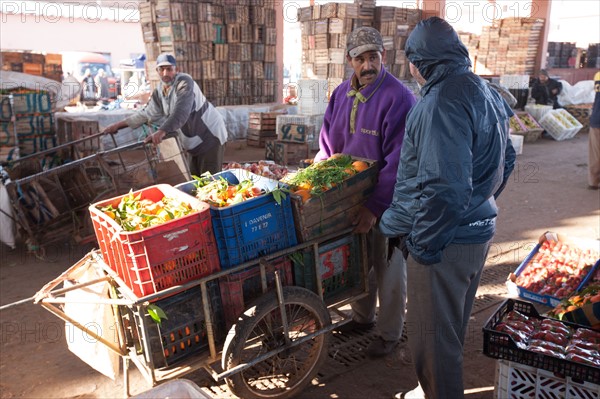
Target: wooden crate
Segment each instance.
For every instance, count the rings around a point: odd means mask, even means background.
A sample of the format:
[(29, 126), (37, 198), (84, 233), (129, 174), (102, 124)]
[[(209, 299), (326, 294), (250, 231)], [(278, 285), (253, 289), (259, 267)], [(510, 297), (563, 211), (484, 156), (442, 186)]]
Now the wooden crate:
[(298, 21), (302, 22), (306, 22), (311, 20), (312, 18), (312, 8), (310, 7), (300, 7), (302, 8), (298, 8)]
[(277, 164), (284, 165), (297, 165), (302, 161), (308, 158), (310, 153), (309, 145), (306, 143), (291, 143), (278, 140), (268, 140), (265, 145), (265, 159), (272, 160)]
[(314, 34), (325, 34), (328, 32), (329, 26), (329, 20), (327, 19), (323, 19), (315, 21), (314, 22)]
[(214, 56), (216, 61), (229, 61), (229, 45), (225, 44), (215, 44), (214, 49)]
[(64, 144), (98, 134), (100, 132), (99, 123), (97, 120), (89, 119), (82, 117), (76, 117), (64, 116), (56, 119), (57, 126), (56, 133), (58, 144)]
[(230, 43), (237, 43), (241, 42), (241, 25), (237, 24), (228, 24), (227, 26), (226, 24), (227, 38), (227, 42)]
[[(253, 43), (258, 44), (263, 44), (265, 43), (267, 30), (264, 26), (260, 25), (254, 25), (253, 28)], [(275, 43), (271, 43), (269, 44), (273, 44)]]
[(255, 147), (265, 147), (267, 142), (272, 140), (276, 138), (277, 136), (274, 130), (264, 130), (250, 129), (250, 127), (247, 131), (247, 145)]
[(23, 65), (23, 73), (29, 74), (31, 75), (42, 76), (43, 74), (43, 64), (39, 63), (29, 63), (25, 62), (21, 65)]
[(265, 11), (263, 7), (257, 6), (250, 6), (249, 11), (250, 18), (249, 23), (253, 25), (264, 25), (265, 21)]
[(340, 18), (349, 18), (349, 19), (358, 17), (358, 5), (356, 4), (349, 4), (345, 3), (343, 4), (338, 4), (337, 11), (337, 17)]
[(45, 61), (46, 65), (50, 64), (55, 65), (61, 65), (62, 63), (62, 55), (60, 54), (54, 54), (50, 53), (45, 55)]
[(250, 129), (275, 131), (276, 125), (276, 117), (281, 113), (257, 112), (250, 112), (249, 115), (248, 126)]
[(338, 10), (338, 4), (336, 3), (326, 3), (321, 6), (320, 11), (320, 17), (323, 18), (334, 18), (338, 16), (337, 12)]
[(252, 61), (264, 61), (265, 55), (265, 46), (262, 44), (257, 43), (253, 45), (252, 46), (248, 44), (248, 47), (251, 47), (252, 59)]
[(346, 180), (340, 185), (326, 191), (318, 197), (314, 197), (305, 202), (299, 196), (292, 194), (292, 208), (298, 242), (305, 242), (318, 237), (336, 232), (350, 227), (361, 206), (371, 193), (377, 181), (378, 168), (376, 162), (364, 160), (370, 164), (368, 169), (353, 176)]
[(217, 77), (216, 74), (216, 66), (215, 61), (208, 60), (206, 61), (202, 61), (202, 79), (214, 79)]
[(253, 43), (254, 33), (253, 27), (250, 25), (245, 24), (247, 25), (241, 25), (240, 34), (240, 41), (243, 43)]

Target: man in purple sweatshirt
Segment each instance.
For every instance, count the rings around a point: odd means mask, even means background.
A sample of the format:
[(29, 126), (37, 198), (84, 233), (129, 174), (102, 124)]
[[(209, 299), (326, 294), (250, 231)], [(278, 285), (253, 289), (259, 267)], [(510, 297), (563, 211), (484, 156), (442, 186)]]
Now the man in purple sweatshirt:
[(333, 91), (325, 114), (323, 126), (320, 133), (320, 149), (315, 157), (315, 161), (323, 160), (336, 153), (341, 153), (377, 161), (379, 169), (378, 181), (372, 194), (365, 202), (354, 222), (356, 233), (368, 233), (368, 256), (370, 264), (369, 281), (369, 296), (353, 303), (353, 320), (339, 329), (345, 332), (356, 330), (368, 330), (375, 325), (376, 302), (379, 298), (379, 310), (377, 325), (379, 338), (372, 342), (366, 352), (371, 356), (384, 356), (393, 350), (402, 336), (406, 297), (406, 267), (400, 251), (395, 251), (388, 256), (388, 241), (377, 229), (376, 222), (391, 203), (404, 133), (406, 116), (416, 100), (410, 90), (384, 68), (383, 61), (385, 51), (380, 33), (372, 27), (359, 27), (347, 37), (346, 58), (354, 71), (351, 78), (341, 84)]

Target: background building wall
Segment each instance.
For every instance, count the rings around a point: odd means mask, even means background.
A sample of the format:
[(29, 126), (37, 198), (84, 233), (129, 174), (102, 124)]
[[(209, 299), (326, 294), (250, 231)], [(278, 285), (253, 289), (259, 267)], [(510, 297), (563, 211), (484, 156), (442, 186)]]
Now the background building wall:
[(144, 52), (144, 45), (136, 2), (129, 2), (129, 8), (119, 9), (91, 6), (60, 6), (56, 3), (32, 2), (18, 1), (3, 1), (0, 10), (0, 47), (3, 51), (18, 50), (27, 50), (36, 52), (55, 53), (66, 51), (86, 51), (110, 54), (113, 67), (118, 66), (119, 60), (133, 57)]

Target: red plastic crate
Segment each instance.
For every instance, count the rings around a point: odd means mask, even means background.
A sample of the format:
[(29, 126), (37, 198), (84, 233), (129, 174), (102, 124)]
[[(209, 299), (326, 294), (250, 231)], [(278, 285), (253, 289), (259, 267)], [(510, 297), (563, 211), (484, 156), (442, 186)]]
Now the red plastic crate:
[(102, 255), (105, 261), (118, 275), (137, 297), (143, 297), (186, 282), (209, 275), (220, 270), (218, 253), (212, 229), (209, 205), (168, 185), (160, 184), (134, 192), (134, 196), (141, 195), (141, 199), (147, 199), (157, 202), (166, 196), (185, 200), (196, 212), (170, 221), (163, 224), (132, 232), (123, 230), (117, 223), (97, 208), (112, 204), (115, 208), (124, 195), (93, 204), (88, 208)]
[[(226, 326), (228, 330), (246, 309), (249, 303), (263, 294), (261, 279), (260, 267), (257, 265), (240, 272), (226, 275), (219, 279), (219, 283)], [(270, 262), (265, 268), (268, 289), (275, 289), (275, 270), (279, 271), (281, 280), (283, 285), (293, 285), (292, 267), (291, 262), (287, 257), (282, 257)]]

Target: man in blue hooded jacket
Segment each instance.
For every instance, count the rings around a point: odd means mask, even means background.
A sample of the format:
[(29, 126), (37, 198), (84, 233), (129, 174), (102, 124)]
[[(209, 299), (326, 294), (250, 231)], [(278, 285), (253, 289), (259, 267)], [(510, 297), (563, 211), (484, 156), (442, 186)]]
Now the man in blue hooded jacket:
[(433, 17), (419, 23), (408, 38), (405, 49), (412, 74), (421, 86), (421, 98), (409, 113), (392, 203), (382, 216), (379, 226), (384, 236), (400, 238), (400, 246), (407, 257), (408, 283), (407, 327), (408, 341), (423, 397), (455, 399), (463, 397), (463, 344), (473, 302), (491, 241), (495, 232), (495, 222), (498, 211), (495, 200), (504, 187), (513, 169), (516, 155), (509, 137), (509, 121), (512, 111), (498, 93), (471, 71), (467, 50), (452, 27), (441, 18)]

